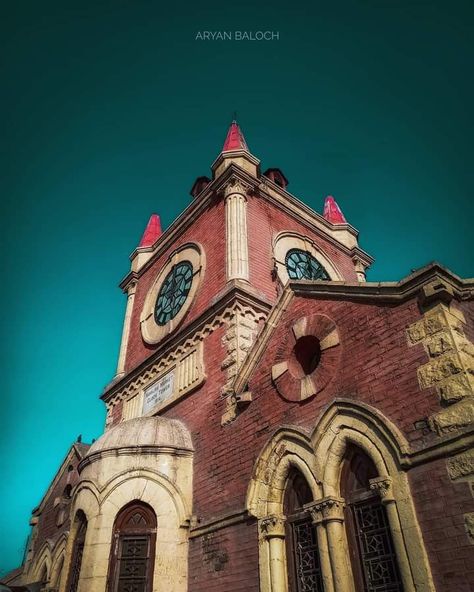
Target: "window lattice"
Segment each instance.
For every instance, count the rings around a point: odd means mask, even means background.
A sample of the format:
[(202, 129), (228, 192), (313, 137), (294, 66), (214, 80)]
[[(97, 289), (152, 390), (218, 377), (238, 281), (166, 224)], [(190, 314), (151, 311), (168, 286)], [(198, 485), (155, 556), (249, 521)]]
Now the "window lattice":
[(315, 528), (310, 518), (303, 521), (299, 522), (293, 524), (293, 531), (295, 551), (296, 573), (298, 592), (324, 592), (321, 573), (316, 533)]
[(366, 585), (366, 592), (402, 592), (403, 590), (400, 579), (391, 535), (384, 506), (377, 499), (354, 505), (355, 521)]

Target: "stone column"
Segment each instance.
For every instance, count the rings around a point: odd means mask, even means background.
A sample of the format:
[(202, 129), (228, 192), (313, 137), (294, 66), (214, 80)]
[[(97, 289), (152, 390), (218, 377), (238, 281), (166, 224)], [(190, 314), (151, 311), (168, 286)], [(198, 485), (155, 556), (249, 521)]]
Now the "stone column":
[(395, 500), (393, 496), (391, 480), (389, 477), (379, 477), (370, 480), (370, 489), (376, 492), (380, 497), (386, 509), (389, 524), (401, 578), (402, 578), (403, 587), (405, 592), (415, 592), (412, 574), (406, 550)]
[(311, 505), (307, 505), (305, 506), (309, 511), (316, 528), (319, 558), (321, 567), (321, 573), (323, 582), (324, 592), (334, 592), (334, 584), (330, 559), (326, 529), (323, 523), (323, 515), (321, 503), (316, 502)]
[(123, 375), (125, 370), (125, 361), (130, 329), (131, 318), (136, 290), (136, 282), (132, 281), (129, 285), (127, 291), (127, 300), (125, 316), (123, 327), (120, 350), (116, 374), (116, 376)]
[(226, 186), (224, 190), (225, 201), (226, 225), (227, 281), (234, 279), (249, 280), (249, 266), (247, 232), (247, 202), (246, 193), (248, 188), (241, 182), (236, 179), (232, 179)]
[(358, 280), (358, 282), (365, 282), (366, 280), (366, 272), (365, 267), (361, 260), (356, 257), (353, 260), (355, 270)]
[(270, 568), (270, 574), (271, 590), (267, 592), (287, 592), (287, 583), (285, 559), (285, 537), (284, 518), (275, 515), (271, 515), (261, 521), (260, 526), (264, 538), (267, 542)]
[(332, 571), (333, 586), (335, 592), (353, 592), (354, 589), (351, 570), (348, 561), (346, 540), (343, 526), (344, 518), (343, 512), (344, 502), (342, 499), (334, 497), (326, 497), (317, 503), (318, 511), (322, 513), (322, 520), (326, 530), (329, 554)]

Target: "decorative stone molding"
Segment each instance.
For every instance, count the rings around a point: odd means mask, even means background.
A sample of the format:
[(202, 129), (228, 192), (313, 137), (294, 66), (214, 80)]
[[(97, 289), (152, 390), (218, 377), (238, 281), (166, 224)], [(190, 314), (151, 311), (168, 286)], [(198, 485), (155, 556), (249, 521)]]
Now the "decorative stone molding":
[[(127, 400), (129, 405), (137, 405), (136, 409), (141, 408), (143, 390), (154, 382), (168, 371), (183, 364), (182, 369), (178, 373), (178, 382), (180, 390), (180, 396), (184, 395), (201, 384), (205, 377), (202, 348), (204, 339), (215, 330), (225, 324), (234, 325), (236, 316), (247, 319), (256, 318), (255, 328), (258, 322), (265, 319), (267, 315), (261, 311), (256, 311), (249, 306), (241, 303), (235, 302), (203, 326), (188, 339), (171, 351), (143, 370), (138, 377), (125, 385), (106, 402), (107, 415), (106, 422), (106, 430), (112, 423), (116, 423), (113, 417), (115, 409)], [(198, 369), (186, 359), (197, 350), (198, 356)], [(133, 408), (126, 413), (134, 413)], [(136, 397), (135, 403), (130, 402)], [(235, 335), (240, 335), (238, 330)], [(244, 345), (247, 340), (243, 339)]]
[(334, 321), (325, 315), (315, 314), (297, 319), (293, 324), (284, 342), (279, 350), (276, 363), (271, 369), (272, 379), (279, 393), (286, 399), (292, 401), (303, 401), (324, 390), (335, 374), (339, 366), (341, 351), (339, 333)]
[(418, 370), (418, 378), (421, 389), (432, 387), (436, 389), (442, 403), (448, 407), (433, 415), (429, 419), (430, 426), (440, 434), (459, 429), (471, 424), (474, 420), (474, 346), (465, 335), (463, 326), (465, 322), (463, 314), (452, 305), (448, 306), (443, 303), (439, 303), (424, 313), (423, 318), (407, 328), (408, 341), (411, 346), (422, 343), (429, 357), (429, 362), (421, 366)]
[(227, 398), (226, 404), (226, 408), (221, 421), (223, 426), (235, 419), (239, 407), (248, 404), (251, 400), (251, 393), (246, 391), (235, 396), (233, 389), (233, 384), (239, 370), (247, 356), (254, 342), (259, 331), (259, 322), (266, 319), (266, 315), (248, 308), (244, 310), (236, 309), (233, 315), (227, 322), (227, 329), (222, 339), (222, 344), (226, 348), (227, 354), (221, 365), (221, 369), (226, 373), (226, 381), (221, 392), (222, 396)]
[(344, 507), (344, 499), (335, 497), (329, 496), (315, 502), (311, 505), (306, 505), (305, 508), (308, 509), (315, 523), (325, 523), (331, 521), (335, 521), (342, 522), (344, 519), (343, 511)]
[(223, 191), (225, 198), (226, 230), (227, 280), (238, 279), (248, 281), (249, 277), (249, 264), (247, 230), (247, 201), (246, 194), (250, 186), (233, 176), (225, 186)]
[(469, 540), (471, 544), (474, 544), (474, 512), (472, 512), (464, 515), (464, 521), (465, 527)]
[[(199, 245), (188, 243), (180, 247), (169, 256), (168, 260), (159, 273), (147, 294), (140, 317), (140, 321), (142, 336), (145, 341), (150, 344), (156, 344), (167, 335), (176, 329), (188, 311), (195, 297), (205, 271), (205, 257), (203, 249)], [(173, 268), (178, 264), (185, 262), (189, 262), (192, 266), (193, 279), (189, 292), (183, 305), (177, 313), (175, 317), (171, 319), (164, 325), (158, 325), (155, 319), (155, 311), (156, 301), (163, 283)]]
[(285, 263), (286, 254), (291, 249), (298, 249), (309, 252), (314, 258), (322, 264), (332, 280), (344, 280), (343, 276), (325, 254), (321, 250), (313, 240), (306, 236), (301, 235), (294, 232), (282, 232), (277, 235), (274, 240), (274, 248), (273, 248), (275, 268), (276, 274), (283, 285), (288, 284), (289, 278)]
[(285, 538), (285, 519), (282, 517), (276, 515), (272, 515), (265, 518), (260, 521), (260, 528), (262, 536), (267, 539), (278, 537), (279, 538)]
[(366, 266), (363, 261), (359, 258), (354, 256), (353, 260), (355, 271), (359, 282), (365, 282), (366, 280)]
[(123, 375), (125, 368), (125, 363), (128, 343), (130, 330), (130, 325), (137, 284), (136, 278), (129, 282), (127, 289), (127, 301), (124, 321), (119, 356), (117, 367), (116, 376)]
[(447, 460), (447, 466), (448, 474), (452, 480), (465, 479), (472, 478), (474, 475), (474, 451), (472, 449), (464, 453), (458, 455)]
[(386, 502), (393, 501), (392, 490), (392, 480), (388, 477), (379, 477), (370, 480), (370, 489), (378, 494), (382, 501), (382, 502)]

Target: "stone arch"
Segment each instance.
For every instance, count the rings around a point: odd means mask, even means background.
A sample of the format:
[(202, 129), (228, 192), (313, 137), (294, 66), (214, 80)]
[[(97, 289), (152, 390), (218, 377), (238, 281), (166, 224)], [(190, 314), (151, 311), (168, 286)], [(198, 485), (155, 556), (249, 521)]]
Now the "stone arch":
[[(120, 507), (129, 501), (136, 499), (140, 499), (154, 508), (153, 499), (149, 494), (151, 482), (166, 491), (174, 507), (180, 525), (185, 525), (192, 513), (185, 500), (182, 492), (177, 485), (173, 483), (167, 476), (155, 471), (141, 469), (137, 475), (130, 479), (130, 471), (124, 471), (116, 475), (106, 483), (101, 492), (101, 502), (100, 500), (101, 511), (103, 511), (103, 507), (112, 497), (112, 503)], [(122, 486), (127, 483), (126, 489)]]
[(38, 554), (37, 559), (34, 564), (33, 568), (31, 572), (33, 577), (33, 581), (39, 581), (42, 579), (45, 569), (46, 571), (46, 577), (49, 582), (51, 575), (52, 557), (50, 544), (47, 540), (42, 546)]
[[(381, 413), (367, 405), (344, 400), (336, 400), (323, 414), (313, 432), (311, 439), (321, 476), (324, 496), (320, 512), (333, 508), (341, 517), (337, 519), (342, 524), (342, 508), (344, 500), (340, 499), (340, 480), (343, 461), (348, 445), (354, 445), (362, 450), (375, 464), (379, 476), (370, 487), (378, 491), (386, 507), (405, 592), (434, 590), (429, 566), (420, 531), (405, 469), (409, 466), (408, 459), (409, 445), (399, 430)], [(335, 581), (349, 566), (348, 550), (340, 547), (336, 561), (339, 566), (334, 575), (336, 589), (350, 589), (350, 581)]]
[(293, 467), (299, 470), (306, 479), (315, 499), (320, 498), (320, 485), (316, 477), (317, 473), (315, 459), (309, 436), (304, 431), (291, 427), (282, 427), (272, 436), (263, 449), (255, 463), (252, 477), (248, 488), (246, 500), (246, 507), (250, 514), (260, 518), (273, 514), (281, 515), (283, 511), (283, 498), (289, 471)]
[(56, 542), (53, 549), (52, 556), (52, 564), (50, 582), (51, 580), (51, 586), (58, 589), (61, 578), (64, 566), (64, 561), (66, 552), (67, 542), (67, 537), (65, 533), (62, 533)]
[(344, 276), (335, 265), (322, 250), (316, 242), (307, 236), (293, 231), (284, 231), (277, 234), (273, 241), (273, 252), (276, 270), (279, 278), (284, 286), (289, 280), (288, 274), (284, 263), (286, 254), (288, 250), (295, 248), (307, 251), (321, 263), (329, 275), (332, 281), (344, 281)]

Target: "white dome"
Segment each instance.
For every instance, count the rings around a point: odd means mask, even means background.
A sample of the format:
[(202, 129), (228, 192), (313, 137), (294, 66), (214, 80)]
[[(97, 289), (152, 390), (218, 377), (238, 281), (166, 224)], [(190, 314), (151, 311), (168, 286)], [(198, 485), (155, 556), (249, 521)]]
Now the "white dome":
[(117, 449), (143, 447), (159, 448), (163, 447), (184, 450), (193, 450), (191, 436), (187, 428), (181, 421), (157, 416), (133, 418), (122, 422), (109, 430), (91, 445), (87, 454), (88, 458), (95, 453)]

